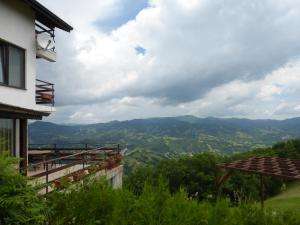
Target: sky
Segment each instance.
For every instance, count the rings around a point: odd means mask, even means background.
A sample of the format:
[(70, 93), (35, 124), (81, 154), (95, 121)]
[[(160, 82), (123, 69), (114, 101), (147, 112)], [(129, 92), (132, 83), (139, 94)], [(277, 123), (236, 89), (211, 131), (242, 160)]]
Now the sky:
[(38, 78), (55, 83), (55, 98), (57, 111), (45, 120), (60, 123), (91, 123), (140, 118), (191, 115), (199, 117), (239, 117), (255, 119), (281, 119), (300, 116), (300, 1), (288, 0), (113, 0), (41, 0), (39, 1), (75, 28), (70, 34), (56, 29), (56, 41), (57, 63), (50, 63), (39, 59), (37, 73)]

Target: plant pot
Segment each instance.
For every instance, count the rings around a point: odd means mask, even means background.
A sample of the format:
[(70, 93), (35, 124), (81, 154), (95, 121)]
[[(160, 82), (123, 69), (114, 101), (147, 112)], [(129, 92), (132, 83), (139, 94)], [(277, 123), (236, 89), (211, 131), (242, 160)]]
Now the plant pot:
[(101, 170), (105, 169), (105, 165), (103, 164), (98, 164), (96, 168), (97, 171), (101, 171)]
[(59, 190), (63, 188), (63, 187), (60, 180), (55, 180), (54, 182), (55, 188)]
[(59, 189), (62, 189), (68, 187), (71, 182), (72, 182), (72, 178), (70, 177), (62, 177), (64, 178), (60, 178), (57, 183), (58, 183)]
[(106, 162), (107, 165), (107, 169), (111, 169), (115, 167), (117, 165), (115, 160), (111, 158), (109, 159), (107, 159)]
[(122, 155), (118, 154), (116, 157), (116, 160), (115, 160), (118, 165), (122, 160), (123, 159)]
[(82, 172), (78, 172), (74, 174), (73, 175), (73, 180), (76, 181), (76, 182), (81, 180), (84, 175)]
[(93, 166), (89, 166), (91, 167), (88, 167), (88, 173), (91, 174), (97, 171), (97, 168)]

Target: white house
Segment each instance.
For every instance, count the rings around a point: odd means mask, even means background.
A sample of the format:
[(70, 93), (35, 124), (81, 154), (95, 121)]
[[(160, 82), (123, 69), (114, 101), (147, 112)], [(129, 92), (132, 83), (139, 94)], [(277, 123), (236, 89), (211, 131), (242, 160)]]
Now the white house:
[(56, 51), (54, 43), (54, 29), (57, 28), (69, 32), (73, 29), (72, 27), (35, 0), (1, 0), (0, 3), (0, 101), (0, 152), (8, 151), (15, 156), (24, 158), (22, 167), (27, 165), (27, 156), (28, 140), (27, 123), (28, 119), (41, 119), (54, 111), (54, 85), (50, 83), (38, 80), (38, 75), (36, 71), (36, 60), (46, 60), (53, 63), (56, 59)]
[[(96, 164), (90, 164), (85, 167), (85, 161), (78, 161), (83, 163), (82, 168), (76, 161), (68, 165), (64, 165), (59, 168), (52, 168), (48, 171), (49, 160), (44, 160), (39, 164), (44, 166), (41, 170), (28, 172), (28, 119), (41, 119), (55, 111), (54, 104), (54, 84), (40, 80), (36, 71), (36, 60), (46, 60), (50, 62), (56, 62), (56, 52), (54, 39), (55, 35), (54, 28), (70, 32), (73, 28), (57, 16), (35, 0), (1, 0), (0, 3), (0, 110), (0, 152), (8, 152), (12, 155), (23, 159), (20, 166), (27, 175), (38, 178), (49, 185), (54, 182), (58, 182), (65, 174), (68, 168), (69, 176), (73, 179), (78, 178), (79, 174), (92, 170), (89, 168)], [(93, 160), (101, 163), (97, 164), (97, 176), (105, 176), (115, 188), (122, 187), (122, 182), (123, 166), (119, 164), (120, 153), (115, 151), (112, 155), (111, 150), (106, 149), (111, 156), (97, 159), (95, 155)], [(61, 158), (52, 158), (50, 164), (52, 167), (54, 160), (58, 160)], [(45, 192), (48, 193), (48, 185)]]

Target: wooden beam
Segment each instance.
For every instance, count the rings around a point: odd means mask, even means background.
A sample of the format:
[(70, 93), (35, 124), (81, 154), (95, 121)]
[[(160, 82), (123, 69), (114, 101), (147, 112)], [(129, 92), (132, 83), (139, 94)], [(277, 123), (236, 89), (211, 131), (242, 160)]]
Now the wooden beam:
[(233, 170), (229, 169), (225, 169), (225, 173), (221, 176), (218, 175), (218, 169), (220, 168), (217, 168), (216, 173), (216, 190), (217, 194), (219, 194), (222, 184), (230, 177), (233, 172)]

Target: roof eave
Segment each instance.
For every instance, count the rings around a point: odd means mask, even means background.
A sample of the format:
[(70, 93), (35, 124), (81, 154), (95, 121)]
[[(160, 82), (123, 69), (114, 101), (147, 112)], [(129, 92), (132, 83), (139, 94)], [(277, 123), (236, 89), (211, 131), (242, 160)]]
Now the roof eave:
[(73, 27), (57, 16), (44, 6), (35, 0), (22, 0), (25, 4), (29, 5), (36, 13), (36, 20), (40, 22), (48, 27), (53, 29), (54, 28), (56, 27), (67, 32), (69, 32), (73, 30)]

